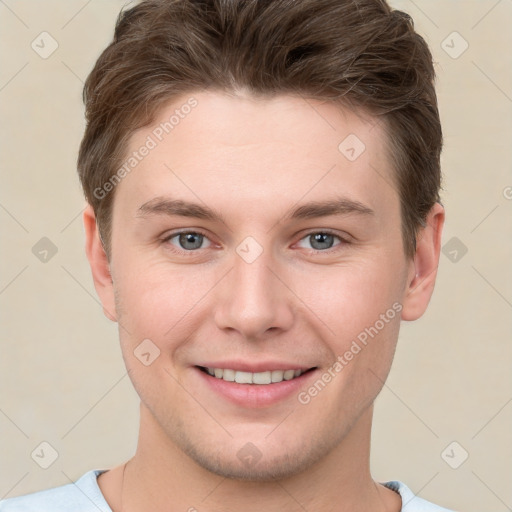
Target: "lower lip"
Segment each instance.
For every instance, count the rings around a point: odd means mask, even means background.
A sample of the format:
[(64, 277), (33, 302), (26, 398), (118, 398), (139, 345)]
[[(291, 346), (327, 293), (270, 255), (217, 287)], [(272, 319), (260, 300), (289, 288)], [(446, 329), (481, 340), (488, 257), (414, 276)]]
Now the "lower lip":
[(293, 394), (297, 395), (301, 388), (318, 370), (311, 370), (293, 379), (276, 383), (262, 385), (252, 384), (242, 384), (226, 381), (212, 376), (196, 367), (194, 367), (200, 378), (214, 391), (238, 406), (249, 408), (264, 408), (275, 404)]

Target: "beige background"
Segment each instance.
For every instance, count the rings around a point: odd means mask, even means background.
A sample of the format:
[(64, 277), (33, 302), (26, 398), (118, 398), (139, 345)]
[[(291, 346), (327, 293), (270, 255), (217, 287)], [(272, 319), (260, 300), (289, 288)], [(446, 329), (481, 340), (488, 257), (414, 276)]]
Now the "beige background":
[[(1, 64), (0, 68), (1, 148), (0, 216), (2, 228), (2, 268), (0, 278), (0, 303), (2, 314), (0, 425), (0, 497), (18, 495), (74, 480), (90, 469), (107, 467), (125, 461), (135, 450), (138, 424), (138, 401), (123, 367), (115, 326), (104, 317), (96, 297), (85, 255), (81, 214), (84, 205), (75, 170), (77, 150), (83, 129), (82, 83), (111, 36), (116, 16), (124, 2), (117, 0), (68, 1), (0, 0)], [(512, 509), (512, 377), (510, 369), (512, 358), (512, 214), (512, 70), (512, 0), (398, 0), (391, 3), (413, 15), (418, 29), (431, 45), (439, 75), (438, 91), (445, 136), (443, 198), (447, 214), (437, 286), (428, 311), (417, 323), (403, 323), (392, 373), (376, 403), (372, 451), (372, 471), (377, 480), (401, 479), (423, 498), (460, 510), (471, 511)], [(45, 440), (58, 452), (58, 459), (47, 469), (42, 469), (30, 455)], [(59, 43), (55, 52), (44, 60), (30, 45), (45, 30)], [(48, 237), (58, 250), (45, 264), (31, 250), (42, 237)], [(466, 451), (470, 455), (456, 470), (449, 466), (460, 464)], [(458, 58), (465, 41), (470, 45)], [(445, 450), (454, 440), (459, 444)]]

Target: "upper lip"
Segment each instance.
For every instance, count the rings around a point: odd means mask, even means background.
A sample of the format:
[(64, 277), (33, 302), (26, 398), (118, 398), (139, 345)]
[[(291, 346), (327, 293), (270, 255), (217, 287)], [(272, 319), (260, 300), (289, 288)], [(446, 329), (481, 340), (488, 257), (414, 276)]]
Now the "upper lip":
[(257, 362), (253, 361), (249, 362), (238, 360), (225, 360), (215, 362), (209, 361), (201, 363), (195, 366), (201, 366), (207, 368), (230, 369), (237, 371), (241, 371), (253, 373), (258, 373), (267, 371), (284, 370), (291, 370), (289, 369), (305, 371), (315, 367), (292, 362), (280, 361), (263, 361)]

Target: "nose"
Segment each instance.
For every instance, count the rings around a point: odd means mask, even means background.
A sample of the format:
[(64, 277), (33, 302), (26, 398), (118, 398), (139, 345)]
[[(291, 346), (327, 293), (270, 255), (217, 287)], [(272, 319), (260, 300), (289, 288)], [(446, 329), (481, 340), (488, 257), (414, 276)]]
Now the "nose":
[(270, 334), (274, 335), (290, 328), (293, 322), (293, 294), (287, 286), (285, 276), (281, 276), (271, 256), (265, 251), (252, 262), (247, 261), (235, 252), (234, 257), (233, 268), (222, 281), (221, 286), (216, 297), (215, 312), (215, 321), (218, 328), (235, 330), (245, 338), (253, 341), (264, 338)]

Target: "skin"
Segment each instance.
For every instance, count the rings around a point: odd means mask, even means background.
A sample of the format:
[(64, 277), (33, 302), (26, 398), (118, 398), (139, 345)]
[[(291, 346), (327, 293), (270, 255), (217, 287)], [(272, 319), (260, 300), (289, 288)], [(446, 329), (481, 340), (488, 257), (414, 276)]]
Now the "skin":
[[(374, 119), (326, 102), (283, 95), (259, 100), (247, 95), (206, 91), (188, 94), (165, 105), (155, 123), (132, 134), (130, 152), (140, 147), (154, 128), (192, 95), (199, 103), (116, 187), (112, 223), (112, 252), (109, 262), (100, 241), (91, 206), (84, 213), (86, 248), (94, 283), (107, 317), (118, 322), (124, 362), (140, 399), (140, 432), (136, 453), (129, 462), (100, 475), (97, 483), (114, 511), (201, 511), (400, 511), (402, 498), (370, 477), (369, 454), (373, 404), (389, 372), (402, 320), (413, 321), (424, 313), (434, 289), (445, 209), (436, 203), (418, 237), (415, 258), (407, 261), (403, 251), (399, 199), (394, 186), (383, 126)], [(397, 302), (403, 309), (307, 404), (300, 404), (296, 394), (269, 407), (250, 408), (234, 405), (205, 385), (193, 367), (202, 361), (233, 357), (249, 361), (279, 359), (318, 369), (317, 378), (348, 350), (358, 334), (373, 324)], [(293, 220), (285, 219), (288, 210), (310, 201), (323, 201), (343, 196), (360, 202), (375, 211), (373, 215), (351, 214)], [(225, 222), (163, 214), (140, 215), (139, 208), (148, 201), (163, 196), (195, 202), (220, 212)], [(367, 148), (355, 161), (349, 161), (337, 147), (350, 134), (356, 134)], [(147, 367), (132, 353), (143, 339), (151, 339), (161, 354)], [(251, 264), (240, 257), (235, 248), (250, 235), (264, 250)], [(185, 250), (178, 237), (164, 241), (178, 230), (205, 233), (200, 249)], [(236, 453), (250, 441), (258, 448), (262, 458), (252, 467), (242, 463)], [(332, 229), (335, 236), (319, 246), (310, 235)]]

